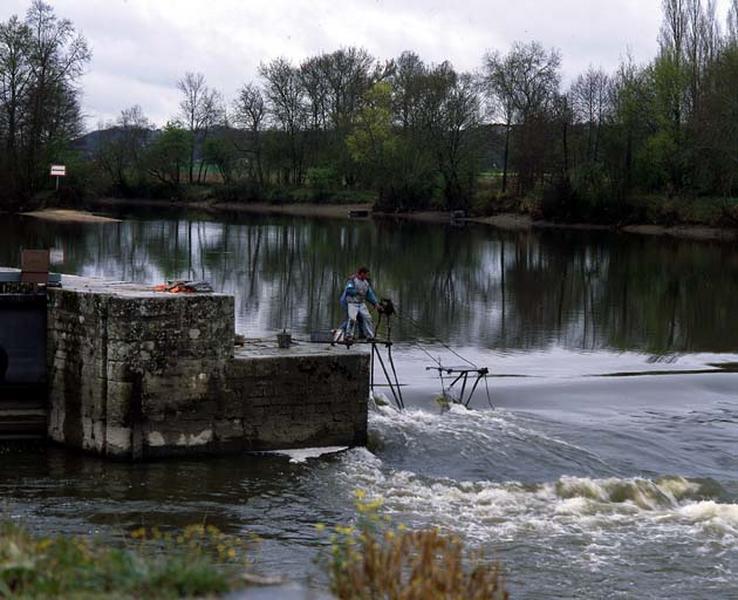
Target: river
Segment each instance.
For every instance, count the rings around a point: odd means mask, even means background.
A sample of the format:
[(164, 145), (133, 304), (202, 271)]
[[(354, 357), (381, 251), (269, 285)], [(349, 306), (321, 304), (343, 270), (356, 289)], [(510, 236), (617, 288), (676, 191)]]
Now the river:
[[(361, 263), (368, 266), (379, 294), (393, 298), (399, 313), (393, 328), (398, 369), (408, 407), (402, 414), (387, 406), (370, 413), (370, 447), (300, 461), (285, 455), (250, 455), (212, 459), (170, 460), (136, 465), (107, 462), (57, 448), (5, 449), (0, 455), (0, 510), (36, 531), (93, 534), (118, 542), (138, 525), (179, 526), (205, 519), (231, 533), (257, 533), (262, 539), (255, 559), (261, 572), (287, 575), (321, 588), (326, 582), (315, 559), (326, 546), (313, 525), (351, 522), (354, 489), (385, 499), (384, 510), (396, 520), (417, 527), (431, 525), (459, 533), (471, 547), (503, 562), (514, 598), (738, 598), (738, 252), (734, 245), (598, 232), (557, 230), (509, 232), (488, 227), (234, 215), (217, 220), (199, 215), (140, 213), (117, 223), (55, 223), (4, 215), (0, 220), (0, 265), (18, 265), (20, 246), (58, 248), (58, 271), (154, 283), (179, 277), (209, 280), (217, 290), (236, 294), (237, 329), (248, 337), (271, 335), (286, 327), (298, 338), (333, 327), (342, 319), (337, 300), (344, 278)], [(456, 407), (443, 412), (436, 402), (440, 383), (426, 367), (438, 360), (447, 365), (465, 360), (490, 368), (489, 399), (483, 387), (474, 397), (471, 410)]]

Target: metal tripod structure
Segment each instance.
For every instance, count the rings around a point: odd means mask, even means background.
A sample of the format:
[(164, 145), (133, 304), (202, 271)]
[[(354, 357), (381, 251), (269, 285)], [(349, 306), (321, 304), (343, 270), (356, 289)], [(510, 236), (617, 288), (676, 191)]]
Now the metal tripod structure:
[[(451, 390), (457, 383), (461, 382), (461, 389), (458, 398), (450, 398), (453, 402), (464, 405), (468, 409), (475, 392), (480, 382), (487, 377), (489, 371), (486, 367), (480, 368), (456, 367), (446, 367), (440, 365), (426, 367), (426, 370), (437, 370), (441, 383), (442, 393), (446, 396), (446, 390)], [(476, 378), (467, 396), (465, 396), (467, 385), (469, 378), (471, 374), (476, 374)], [(444, 374), (452, 377), (456, 376), (447, 388), (444, 387)]]
[[(375, 333), (379, 334), (383, 318), (386, 320), (386, 338), (375, 337), (364, 340), (356, 340), (353, 334), (356, 330), (357, 323), (350, 323), (352, 335), (345, 339), (337, 339), (333, 336), (328, 343), (344, 345), (348, 348), (355, 343), (363, 343), (371, 345), (370, 376), (370, 391), (374, 392), (376, 388), (384, 387), (388, 388), (398, 409), (403, 410), (405, 406), (402, 390), (403, 384), (399, 380), (393, 356), (392, 325), (392, 317), (396, 312), (391, 300), (383, 298), (380, 304)], [(486, 380), (490, 371), (485, 367), (479, 367), (439, 340), (442, 346), (471, 366), (446, 367), (418, 342), (413, 343), (438, 364), (425, 369), (438, 371), (443, 395), (460, 383), (460, 393), (458, 398), (450, 396), (449, 400), (469, 408), (474, 395), (481, 381), (485, 382), (488, 403), (492, 406)], [(453, 379), (448, 388), (444, 387), (444, 375)], [(418, 327), (417, 323), (407, 317), (399, 317), (409, 322)], [(466, 390), (471, 380), (471, 387)], [(383, 382), (379, 380), (383, 375)]]
[[(370, 389), (373, 393), (375, 387), (388, 387), (393, 396), (395, 402), (399, 410), (405, 409), (401, 386), (399, 381), (392, 353), (391, 326), (391, 320), (392, 312), (386, 314), (387, 328), (387, 336), (385, 340), (381, 340), (374, 338), (368, 342), (371, 344), (370, 381)], [(376, 366), (377, 362), (380, 366), (385, 378), (386, 384), (380, 384), (375, 382), (376, 374)], [(377, 321), (377, 334), (379, 331), (383, 313), (380, 311)], [(383, 346), (386, 350), (386, 364), (382, 354), (381, 347)], [(387, 368), (387, 363), (390, 368)]]

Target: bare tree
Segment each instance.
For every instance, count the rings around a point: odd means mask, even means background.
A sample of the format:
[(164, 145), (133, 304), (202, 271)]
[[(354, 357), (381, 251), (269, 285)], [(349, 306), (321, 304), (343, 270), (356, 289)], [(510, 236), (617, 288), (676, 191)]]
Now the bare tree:
[(373, 59), (365, 49), (350, 47), (340, 49), (329, 54), (322, 55), (319, 60), (326, 88), (325, 100), (328, 115), (335, 130), (339, 131), (348, 127), (360, 105), (362, 98), (373, 82), (370, 76), (370, 71)]
[(23, 120), (26, 115), (24, 109), (32, 79), (29, 51), (31, 44), (31, 32), (29, 27), (19, 20), (17, 16), (13, 16), (5, 23), (0, 24), (0, 137), (4, 138), (6, 152), (4, 170), (9, 174), (11, 193), (15, 191), (18, 166), (18, 155), (19, 131), (23, 125)]
[(554, 49), (547, 51), (537, 42), (524, 43), (516, 42), (505, 57), (496, 52), (486, 54), (484, 60), (485, 79), (488, 98), (494, 114), (502, 118), (505, 128), (505, 143), (503, 163), (503, 193), (507, 188), (507, 180), (510, 146), (510, 136), (514, 125), (526, 123), (534, 114), (546, 109), (557, 95), (560, 79), (559, 71), (561, 60), (559, 52)]
[[(177, 89), (182, 93), (183, 97), (180, 103), (180, 117), (187, 130), (192, 134), (192, 144), (188, 169), (188, 183), (194, 183), (194, 169), (196, 150), (198, 144), (202, 145), (211, 129), (222, 121), (224, 114), (222, 98), (218, 91), (210, 88), (206, 85), (205, 76), (201, 73), (187, 72), (184, 77), (177, 82)], [(205, 161), (200, 161), (197, 179), (198, 183), (202, 181), (203, 174), (205, 170)]]
[(732, 0), (732, 2), (728, 12), (727, 21), (727, 37), (730, 44), (738, 44), (738, 0)]
[(439, 162), (439, 169), (444, 179), (444, 196), (448, 210), (468, 208), (477, 170), (472, 136), (480, 121), (480, 101), (477, 82), (473, 76), (466, 73), (458, 75), (453, 72), (441, 103), (440, 120), (436, 138), (441, 143), (437, 143), (437, 154)]
[(596, 69), (590, 66), (584, 74), (579, 75), (572, 85), (569, 92), (569, 107), (573, 113), (574, 120), (587, 126), (587, 148), (586, 157), (588, 161), (597, 161), (600, 143), (601, 131), (607, 114), (609, 110), (610, 88), (610, 77), (601, 69)]
[(265, 102), (259, 88), (251, 82), (242, 86), (234, 103), (234, 119), (236, 124), (244, 128), (249, 132), (251, 148), (254, 157), (256, 178), (262, 186), (264, 182), (261, 147), (261, 132), (266, 114)]
[(427, 75), (427, 67), (418, 55), (413, 52), (405, 51), (396, 60), (393, 74), (391, 78), (394, 91), (394, 111), (397, 116), (398, 124), (404, 129), (410, 128), (417, 113), (419, 104), (421, 100), (422, 79)]
[(300, 65), (299, 76), (308, 101), (309, 123), (310, 129), (314, 131), (325, 130), (327, 122), (327, 83), (324, 76), (321, 56), (314, 56), (307, 59)]
[(259, 72), (265, 83), (264, 91), (270, 115), (279, 129), (287, 135), (290, 159), (290, 179), (293, 184), (301, 182), (303, 175), (303, 148), (300, 136), (305, 126), (307, 112), (305, 104), (305, 91), (299, 76), (299, 71), (295, 68), (284, 58), (277, 58), (268, 63), (260, 65)]
[(76, 81), (82, 74), (91, 54), (85, 38), (77, 33), (71, 21), (56, 17), (52, 6), (39, 0), (34, 0), (27, 12), (25, 23), (31, 33), (28, 51), (28, 62), (31, 78), (28, 89), (26, 126), (24, 132), (26, 140), (25, 179), (31, 190), (37, 189), (44, 177), (44, 165), (53, 158), (46, 153), (53, 147), (49, 140), (70, 139), (81, 132), (81, 118), (78, 101), (79, 93), (75, 86)]

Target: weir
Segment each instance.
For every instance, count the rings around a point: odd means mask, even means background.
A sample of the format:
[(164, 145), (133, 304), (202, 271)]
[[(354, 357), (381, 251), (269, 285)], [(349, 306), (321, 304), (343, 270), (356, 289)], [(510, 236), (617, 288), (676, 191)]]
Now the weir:
[[(29, 345), (46, 349), (42, 372), (23, 389), (35, 389), (36, 428), (39, 415), (46, 435), (53, 441), (107, 457), (136, 460), (168, 456), (326, 446), (353, 446), (366, 444), (369, 385), (369, 357), (366, 352), (301, 343), (284, 350), (271, 340), (247, 340), (240, 349), (235, 346), (234, 296), (225, 294), (175, 294), (155, 292), (143, 285), (63, 275), (61, 288), (48, 287), (40, 305), (37, 294), (15, 295), (16, 306), (36, 306), (42, 325)], [(0, 383), (0, 434), (13, 432), (10, 410), (28, 397), (18, 398), (18, 384)], [(0, 299), (0, 344), (12, 346), (19, 333), (10, 327), (7, 308)], [(10, 349), (9, 360), (11, 367), (21, 354)], [(6, 404), (13, 393), (17, 395), (14, 403)]]

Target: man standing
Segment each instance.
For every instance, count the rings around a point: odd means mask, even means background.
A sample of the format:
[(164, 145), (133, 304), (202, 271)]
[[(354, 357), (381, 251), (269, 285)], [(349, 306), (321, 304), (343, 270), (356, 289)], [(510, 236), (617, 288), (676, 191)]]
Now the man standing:
[(369, 271), (367, 267), (362, 266), (348, 280), (341, 296), (340, 303), (348, 310), (348, 320), (345, 326), (345, 341), (351, 341), (355, 335), (357, 323), (362, 334), (369, 340), (373, 339), (375, 335), (373, 322), (366, 305), (366, 300), (373, 305), (377, 310), (381, 310), (378, 300), (369, 280)]

